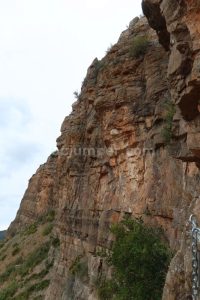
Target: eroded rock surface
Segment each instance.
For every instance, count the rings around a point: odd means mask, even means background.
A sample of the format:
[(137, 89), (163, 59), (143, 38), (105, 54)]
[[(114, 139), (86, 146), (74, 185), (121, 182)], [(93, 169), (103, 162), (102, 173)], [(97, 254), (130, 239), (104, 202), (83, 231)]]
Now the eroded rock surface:
[[(176, 148), (180, 142), (180, 149), (177, 158), (185, 162), (185, 172), (189, 175), (190, 181), (181, 187), (184, 191), (186, 186), (190, 187), (190, 191), (191, 203), (185, 206), (186, 218), (183, 223), (184, 228), (180, 242), (180, 247), (171, 265), (164, 292), (163, 299), (190, 299), (191, 292), (191, 285), (190, 281), (191, 275), (191, 259), (190, 252), (191, 250), (190, 229), (187, 222), (188, 213), (194, 213), (200, 224), (200, 218), (199, 211), (200, 207), (198, 181), (199, 171), (197, 167), (199, 167), (199, 149), (200, 137), (199, 133), (200, 127), (199, 109), (200, 95), (200, 27), (200, 2), (196, 0), (176, 1), (165, 0), (161, 1), (147, 0), (143, 0), (142, 6), (150, 24), (157, 32), (160, 36), (160, 24), (156, 21), (161, 19), (166, 26), (162, 32), (164, 42), (168, 40), (170, 34), (168, 73), (167, 75), (171, 97), (180, 110), (179, 132), (183, 134), (182, 138), (179, 137), (179, 142), (175, 140)], [(152, 10), (156, 6), (156, 12)], [(155, 21), (152, 25), (152, 17)], [(165, 43), (161, 42), (165, 48)]]

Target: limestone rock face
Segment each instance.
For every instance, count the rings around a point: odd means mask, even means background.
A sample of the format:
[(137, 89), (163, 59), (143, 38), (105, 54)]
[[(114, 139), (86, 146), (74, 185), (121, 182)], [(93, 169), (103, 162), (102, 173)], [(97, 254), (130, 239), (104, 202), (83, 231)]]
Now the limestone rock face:
[[(200, 134), (199, 136), (200, 124), (199, 110), (200, 92), (200, 64), (200, 3), (196, 0), (175, 1), (165, 0), (161, 1), (147, 0), (143, 0), (142, 6), (149, 23), (157, 32), (159, 37), (162, 32), (163, 39), (161, 42), (165, 48), (168, 40), (169, 54), (169, 59), (167, 75), (171, 97), (177, 105), (180, 112), (179, 117), (179, 133), (182, 137), (179, 136), (179, 141), (175, 141), (177, 152), (176, 157), (186, 163), (182, 166), (186, 166), (185, 173), (190, 177), (190, 181), (182, 186), (183, 191), (187, 186), (190, 187), (190, 191), (191, 203), (184, 208), (187, 217), (188, 213), (195, 214), (200, 225), (200, 217), (199, 212), (200, 206), (198, 182), (199, 153)], [(183, 224), (183, 229), (182, 236), (180, 240), (180, 248), (172, 262), (167, 279), (163, 299), (190, 299), (190, 295), (191, 285), (190, 281), (191, 275), (191, 257), (190, 253), (191, 249), (190, 230), (186, 218)], [(160, 19), (164, 24), (160, 31)], [(195, 182), (195, 176), (197, 181)]]
[[(170, 85), (170, 89), (172, 97), (176, 104), (178, 105), (185, 120), (190, 121), (194, 120), (199, 114), (199, 93), (200, 81), (199, 72), (200, 38), (200, 20), (199, 16), (200, 10), (200, 5), (198, 0), (175, 1), (165, 0), (161, 1), (147, 0), (143, 0), (142, 4), (144, 12), (148, 19), (150, 26), (156, 30), (159, 37), (162, 33), (162, 44), (166, 49), (166, 43), (170, 51), (170, 55), (168, 67), (168, 78)], [(162, 27), (160, 24), (162, 19)]]
[[(175, 255), (168, 274), (163, 299), (187, 299), (191, 294), (191, 265), (189, 228), (187, 222), (192, 211), (198, 216), (199, 206), (200, 177), (199, 166), (200, 153), (199, 149), (200, 122), (198, 110), (198, 91), (199, 87), (198, 68), (198, 15), (195, 10), (190, 9), (189, 1), (169, 1), (145, 0), (142, 5), (152, 28), (150, 28), (145, 17), (134, 19), (127, 30), (122, 33), (117, 44), (112, 47), (101, 61), (95, 59), (89, 68), (79, 97), (70, 116), (66, 117), (61, 128), (61, 135), (57, 141), (58, 151), (49, 157), (46, 164), (40, 167), (29, 183), (16, 218), (9, 228), (9, 237), (13, 236), (27, 225), (35, 222), (51, 208), (56, 212), (54, 231), (60, 239), (60, 249), (51, 271), (50, 284), (44, 294), (46, 300), (62, 299), (93, 300), (97, 299), (96, 282), (102, 274), (108, 275), (109, 271), (103, 259), (97, 255), (97, 251), (110, 247), (113, 238), (109, 231), (110, 224), (117, 222), (127, 215), (142, 217), (147, 224), (162, 227)], [(130, 51), (135, 36), (146, 36), (149, 42), (146, 54), (135, 58)], [(167, 103), (173, 101), (176, 105), (176, 112), (170, 125), (172, 139), (168, 144), (163, 133), (166, 126)], [(72, 275), (70, 270), (77, 258), (81, 260), (87, 271), (84, 277)], [(156, 34), (155, 29), (159, 34), (159, 42)]]

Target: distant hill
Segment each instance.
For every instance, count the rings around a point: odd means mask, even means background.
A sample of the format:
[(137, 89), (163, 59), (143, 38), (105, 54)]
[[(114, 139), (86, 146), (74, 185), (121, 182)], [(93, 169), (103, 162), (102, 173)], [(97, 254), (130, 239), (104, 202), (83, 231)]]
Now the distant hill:
[(4, 239), (6, 232), (7, 231), (0, 231), (0, 240)]

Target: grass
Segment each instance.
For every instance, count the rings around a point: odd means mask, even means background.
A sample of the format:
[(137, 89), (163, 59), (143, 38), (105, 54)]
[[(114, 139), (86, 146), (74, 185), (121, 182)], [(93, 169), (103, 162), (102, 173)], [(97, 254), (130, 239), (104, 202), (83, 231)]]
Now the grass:
[(53, 261), (51, 262), (46, 261), (46, 267), (40, 273), (27, 277), (33, 269), (43, 261), (47, 257), (51, 244), (50, 242), (47, 242), (41, 246), (28, 255), (27, 259), (18, 258), (13, 264), (9, 265), (5, 271), (0, 276), (0, 283), (3, 284), (4, 282), (11, 281), (11, 283), (5, 288), (0, 291), (0, 300), (4, 300), (12, 299), (13, 295), (17, 292), (18, 288), (23, 288), (25, 284), (29, 283), (33, 280), (39, 280), (39, 282), (35, 282), (33, 285), (29, 285), (23, 292), (14, 298), (16, 300), (22, 300), (28, 299), (30, 294), (34, 292), (37, 292), (46, 288), (49, 284), (49, 280), (42, 280), (49, 272), (50, 269), (53, 265)]
[(31, 253), (30, 253), (28, 257), (24, 260), (21, 258), (17, 259), (14, 263), (8, 266), (5, 271), (1, 274), (0, 275), (0, 283), (4, 283), (5, 282), (11, 277), (14, 279), (19, 274), (22, 278), (28, 275), (34, 268), (36, 266), (40, 263), (47, 257), (50, 247), (50, 242), (47, 242), (41, 246)]
[(28, 288), (29, 291), (31, 292), (38, 291), (36, 292), (43, 290), (47, 287), (49, 286), (50, 282), (50, 280), (44, 280), (40, 282), (33, 285)]
[(24, 290), (26, 291), (24, 291), (17, 296), (16, 295), (15, 300), (27, 300), (32, 293), (34, 292), (38, 292), (43, 290), (49, 286), (50, 282), (50, 280), (44, 280), (38, 283), (34, 283), (36, 284), (31, 285)]
[(49, 211), (45, 214), (39, 217), (38, 220), (38, 224), (44, 224), (48, 222), (53, 222), (55, 219), (55, 211), (53, 210), (51, 210)]
[(25, 229), (26, 230), (22, 233), (24, 233), (24, 235), (28, 236), (34, 234), (37, 230), (37, 224), (35, 223), (30, 225)]
[(49, 222), (53, 222), (55, 218), (55, 211), (54, 210), (50, 210), (47, 214), (46, 217), (46, 221)]
[(49, 271), (52, 267), (54, 262), (53, 260), (50, 262), (46, 261), (46, 268), (44, 269), (39, 273), (34, 274), (27, 279), (27, 281), (30, 281), (44, 278), (49, 272)]
[(147, 37), (143, 36), (136, 36), (138, 37), (134, 37), (132, 43), (130, 50), (130, 55), (134, 57), (134, 58), (138, 58), (144, 56), (147, 51), (148, 45), (149, 45), (149, 41), (148, 41)]
[(75, 275), (80, 278), (83, 279), (87, 276), (88, 276), (88, 266), (86, 262), (85, 262), (81, 256), (78, 256), (72, 264), (70, 268), (70, 270), (71, 274)]
[(46, 225), (42, 232), (42, 235), (45, 236), (49, 235), (52, 231), (53, 229), (53, 225), (54, 224), (50, 223)]
[(3, 283), (6, 281), (7, 281), (7, 280), (11, 275), (12, 274), (16, 271), (16, 265), (14, 264), (11, 265), (10, 264), (2, 274), (0, 274), (0, 282)]
[(0, 291), (0, 300), (7, 300), (11, 299), (18, 289), (18, 286), (16, 282), (13, 282), (10, 284), (5, 288)]
[(22, 230), (22, 234), (26, 236), (28, 236), (34, 234), (38, 229), (38, 225), (47, 223), (48, 222), (50, 223), (54, 221), (55, 219), (55, 211), (53, 210), (49, 210), (47, 213), (39, 217), (37, 222), (34, 223), (28, 226), (27, 227), (23, 232)]
[(26, 275), (31, 271), (33, 270), (33, 268), (43, 261), (46, 258), (50, 248), (50, 242), (47, 242), (40, 247), (31, 253), (28, 257), (20, 267), (18, 272), (22, 277)]
[(16, 296), (15, 297), (14, 299), (17, 300), (27, 300), (28, 299), (30, 294), (26, 291), (23, 292)]
[[(42, 293), (37, 293), (48, 287), (49, 283), (48, 277), (46, 278), (49, 272), (50, 268), (52, 268), (54, 261), (48, 261), (48, 253), (51, 246), (55, 248), (60, 246), (60, 241), (58, 237), (50, 236), (47, 242), (39, 246), (35, 246), (34, 250), (25, 257), (20, 256), (13, 262), (8, 265), (4, 271), (5, 272), (0, 273), (0, 300), (6, 300), (13, 299), (18, 300), (29, 299), (30, 295), (33, 294), (32, 299), (43, 299)], [(22, 232), (20, 234), (25, 241), (27, 235), (28, 236), (31, 235), (39, 231), (39, 225), (44, 225), (40, 228), (43, 229), (42, 234), (44, 236), (48, 236), (52, 232), (53, 226), (53, 222), (55, 219), (55, 210), (50, 210), (44, 215), (40, 219), (40, 220), (26, 227), (26, 229)], [(11, 254), (13, 257), (19, 255), (21, 248), (17, 242), (10, 243), (11, 249)], [(7, 252), (6, 254), (7, 249), (3, 246), (6, 244), (0, 241), (0, 248), (2, 248), (0, 255), (0, 261), (2, 261), (6, 258)], [(41, 264), (42, 262), (43, 269), (38, 273), (34, 272), (36, 271), (35, 267)]]

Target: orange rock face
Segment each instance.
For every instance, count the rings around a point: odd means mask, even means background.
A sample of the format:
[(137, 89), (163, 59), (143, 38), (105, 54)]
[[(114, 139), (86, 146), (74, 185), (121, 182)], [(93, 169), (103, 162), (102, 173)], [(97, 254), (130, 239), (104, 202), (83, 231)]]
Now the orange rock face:
[[(148, 19), (149, 23), (157, 31), (158, 35), (162, 34), (163, 40), (161, 43), (165, 46), (164, 41), (169, 41), (169, 59), (167, 80), (168, 78), (170, 92), (172, 99), (180, 111), (179, 124), (179, 133), (178, 140), (175, 141), (177, 150), (176, 157), (182, 160), (184, 170), (183, 181), (181, 187), (183, 194), (187, 193), (190, 200), (185, 202), (184, 196), (180, 196), (183, 206), (180, 212), (184, 212), (185, 216), (182, 222), (182, 229), (179, 249), (171, 264), (164, 291), (163, 299), (191, 299), (191, 247), (190, 228), (188, 222), (188, 216), (192, 213), (196, 215), (199, 225), (200, 219), (199, 211), (200, 207), (198, 182), (200, 150), (200, 118), (199, 114), (200, 94), (200, 66), (199, 62), (200, 54), (200, 4), (198, 0), (174, 1), (167, 0), (163, 1), (143, 0), (143, 6), (144, 12)], [(159, 31), (159, 24), (156, 20), (156, 16), (153, 10), (156, 6), (157, 18), (158, 20), (162, 19), (164, 24), (160, 33)], [(154, 23), (151, 22), (154, 18)]]
[[(54, 264), (51, 281), (45, 296), (47, 300), (62, 299), (98, 299), (94, 282), (96, 281), (100, 273), (108, 274), (109, 270), (101, 257), (96, 256), (99, 250), (110, 247), (112, 236), (109, 231), (110, 224), (117, 222), (127, 215), (142, 217), (148, 225), (162, 226), (171, 247), (176, 254), (171, 264), (164, 291), (163, 300), (186, 299), (191, 294), (190, 239), (187, 223), (190, 213), (199, 211), (199, 141), (200, 123), (197, 101), (198, 103), (199, 80), (196, 74), (198, 63), (198, 16), (196, 12), (180, 5), (176, 8), (178, 1), (162, 1), (145, 0), (143, 6), (149, 22), (159, 33), (159, 39), (163, 46), (158, 41), (156, 33), (149, 26), (145, 18), (134, 19), (127, 30), (121, 35), (117, 44), (113, 46), (101, 61), (95, 59), (89, 69), (78, 100), (73, 106), (73, 112), (65, 119), (61, 128), (61, 135), (57, 141), (58, 151), (50, 156), (46, 164), (40, 167), (30, 181), (16, 218), (9, 228), (10, 234), (33, 222), (50, 208), (56, 211), (56, 225), (54, 229), (59, 236), (61, 243), (59, 257)], [(177, 105), (171, 128), (173, 136), (169, 145), (163, 134), (163, 129), (166, 125), (166, 103), (172, 99)], [(148, 36), (149, 44), (145, 55), (135, 58), (130, 52), (133, 39), (137, 35)], [(88, 279), (72, 278), (69, 269), (73, 262), (80, 256), (84, 258), (88, 268)], [(158, 15), (158, 26), (151, 14), (155, 10)], [(196, 24), (193, 23), (193, 17), (197, 19)]]

